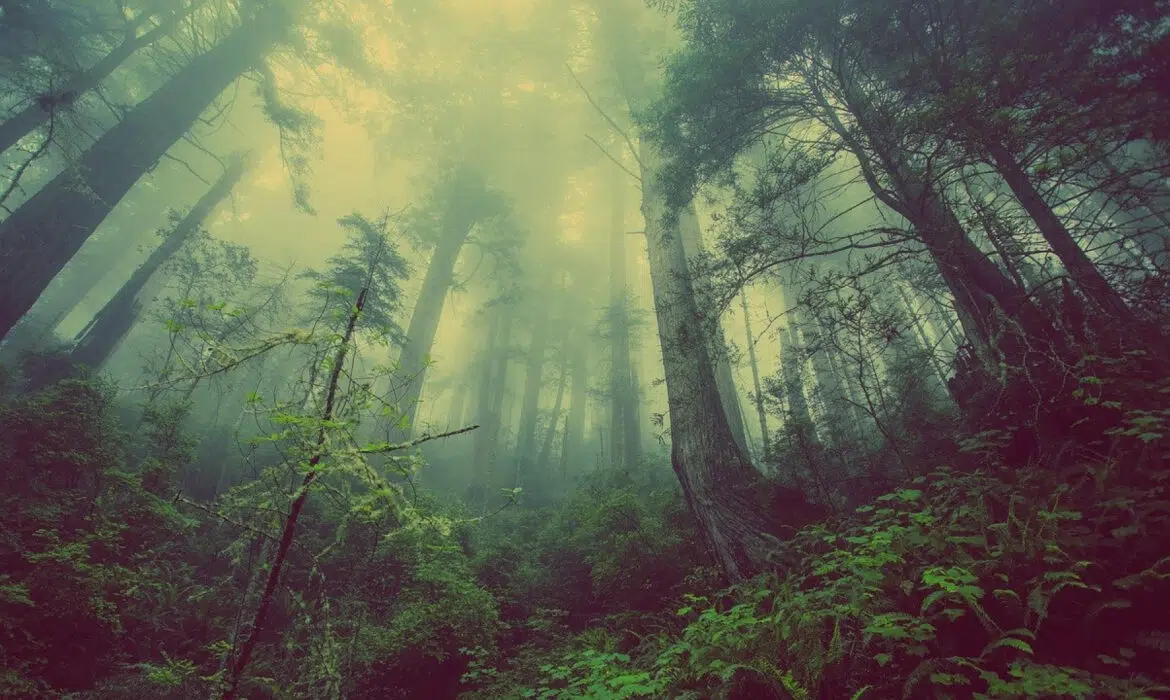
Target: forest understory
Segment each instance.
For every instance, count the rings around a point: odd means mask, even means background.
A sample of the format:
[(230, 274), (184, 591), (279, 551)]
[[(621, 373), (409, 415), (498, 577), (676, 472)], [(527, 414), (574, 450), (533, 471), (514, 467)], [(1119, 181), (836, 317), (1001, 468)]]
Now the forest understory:
[(1170, 698), (1170, 8), (1168, 0), (118, 0), (0, 1), (0, 698), (85, 700), (666, 699), (680, 700), (1129, 699)]

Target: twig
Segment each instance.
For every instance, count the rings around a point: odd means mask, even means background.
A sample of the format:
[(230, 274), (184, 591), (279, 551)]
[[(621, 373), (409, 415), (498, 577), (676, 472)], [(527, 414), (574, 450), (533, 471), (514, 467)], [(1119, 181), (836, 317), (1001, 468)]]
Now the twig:
[(600, 151), (616, 165), (636, 180), (641, 186), (642, 182), (642, 178), (631, 171), (604, 148), (598, 141), (588, 134), (584, 136), (590, 141), (595, 144)]
[(478, 425), (471, 426), (462, 428), (437, 434), (425, 434), (416, 439), (402, 443), (382, 445), (375, 447), (358, 449), (361, 454), (377, 454), (405, 450), (429, 441), (451, 437), (466, 433), (481, 427)]
[(623, 137), (631, 151), (631, 154), (640, 167), (644, 167), (638, 155), (638, 150), (634, 145), (629, 135), (601, 108), (578, 78), (567, 62), (564, 65), (577, 85), (590, 103), (601, 116)]

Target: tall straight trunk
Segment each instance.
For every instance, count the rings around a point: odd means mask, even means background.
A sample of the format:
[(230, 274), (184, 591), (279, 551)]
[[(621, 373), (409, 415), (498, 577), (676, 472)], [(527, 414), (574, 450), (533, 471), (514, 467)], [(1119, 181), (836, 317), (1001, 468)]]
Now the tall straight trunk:
[(540, 304), (536, 316), (533, 320), (525, 370), (525, 382), (520, 414), (516, 459), (516, 472), (515, 485), (519, 487), (523, 470), (535, 458), (537, 424), (544, 369), (548, 345), (549, 325), (548, 304)]
[(627, 420), (624, 427), (625, 432), (623, 437), (628, 463), (634, 465), (641, 463), (643, 456), (642, 431), (642, 424), (640, 410), (640, 387), (637, 363), (632, 362), (631, 367), (627, 414)]
[(186, 16), (190, 14), (201, 3), (193, 3), (186, 8), (162, 18), (160, 23), (141, 35), (137, 34), (137, 26), (131, 28), (123, 41), (95, 64), (58, 89), (54, 93), (41, 96), (0, 124), (0, 152), (6, 151), (28, 134), (54, 117), (58, 104), (69, 104), (85, 93), (95, 88), (137, 51), (151, 45), (165, 36)]
[(505, 408), (508, 368), (511, 351), (512, 314), (509, 309), (501, 307), (495, 313), (499, 316), (495, 322), (494, 341), (490, 346), (490, 353), (485, 354), (486, 384), (481, 387), (478, 412), (474, 422), (481, 426), (476, 432), (474, 465), (477, 478), (481, 478), (485, 489), (495, 483), (494, 472), (500, 453), (499, 443), (502, 430), (506, 425)]
[(633, 391), (630, 328), (627, 306), (628, 291), (626, 246), (627, 242), (625, 219), (625, 174), (611, 175), (612, 186), (610, 234), (610, 322), (611, 344), (610, 405), (610, 464), (617, 469), (631, 469), (640, 458), (637, 445), (629, 443), (627, 425), (637, 420), (636, 409), (631, 400)]
[(816, 429), (810, 413), (804, 388), (805, 380), (801, 347), (795, 324), (791, 322), (779, 331), (781, 368), (784, 380), (785, 393), (788, 409), (788, 417), (792, 421), (791, 432), (804, 436), (811, 443), (817, 443)]
[[(454, 205), (448, 208), (443, 218), (442, 236), (435, 248), (429, 261), (426, 274), (413, 311), (401, 352), (400, 365), (409, 378), (398, 401), (399, 409), (413, 418), (419, 415), (419, 406), (429, 355), (433, 346), (447, 297), (454, 280), (454, 270), (461, 250), (475, 222), (474, 218), (459, 210)], [(408, 427), (407, 436), (412, 431)]]
[(130, 330), (137, 319), (141, 306), (139, 295), (161, 266), (165, 264), (203, 224), (219, 204), (227, 197), (246, 171), (248, 162), (244, 154), (234, 154), (223, 173), (212, 186), (177, 224), (161, 244), (122, 286), (114, 296), (76, 337), (77, 343), (72, 352), (72, 361), (97, 368), (102, 365)]
[(800, 522), (811, 515), (803, 494), (792, 489), (770, 492), (731, 431), (716, 382), (715, 371), (692, 281), (676, 212), (668, 208), (663, 184), (659, 182), (660, 156), (655, 145), (643, 140), (639, 149), (643, 191), (642, 203), (659, 337), (661, 343), (669, 409), (673, 467), (688, 502), (715, 557), (728, 579), (737, 582), (768, 568), (768, 554), (786, 523)]
[(938, 353), (931, 343), (921, 317), (915, 310), (911, 298), (902, 286), (895, 284), (898, 295), (898, 299), (906, 317), (910, 320), (912, 327), (922, 351), (928, 358), (941, 387), (945, 387), (947, 379), (947, 373), (939, 358)]
[(273, 10), (248, 21), (216, 46), (191, 60), (166, 84), (136, 106), (82, 155), (76, 171), (63, 171), (0, 224), (0, 338), (8, 332), (134, 184), (185, 134), (206, 107), (242, 74), (254, 66), (280, 40), (292, 18), (281, 10)]
[(472, 421), (480, 426), (473, 439), (474, 449), (472, 483), (468, 491), (468, 501), (476, 506), (483, 506), (490, 481), (490, 452), (498, 427), (498, 396), (495, 392), (495, 383), (497, 364), (496, 356), (499, 351), (501, 333), (503, 326), (503, 311), (499, 306), (488, 310), (489, 318), (488, 332), (479, 360), (479, 368), (475, 397), (475, 406)]
[(1125, 322), (1133, 318), (1131, 312), (1119, 293), (1114, 289), (1043, 198), (1013, 154), (1001, 142), (993, 141), (987, 147), (997, 170), (1038, 228), (1041, 234), (1084, 294), (1101, 312), (1121, 322)]
[(447, 421), (449, 429), (454, 429), (462, 425), (464, 420), (465, 404), (467, 396), (468, 390), (467, 384), (462, 379), (457, 382), (452, 391), (452, 396), (448, 411), (448, 419)]
[(569, 375), (569, 366), (562, 358), (559, 368), (559, 375), (554, 403), (542, 444), (537, 463), (543, 470), (548, 471), (550, 464), (552, 447), (562, 410), (564, 397)]
[[(718, 317), (705, 316), (703, 325), (709, 354), (714, 363), (716, 382), (723, 408), (734, 439), (744, 454), (749, 454), (748, 440), (740, 403), (721, 322)], [(701, 231), (693, 204), (679, 214), (679, 227), (689, 269), (689, 262), (702, 256), (703, 250)], [(701, 313), (709, 314), (718, 307), (710, 292), (702, 285), (696, 285), (696, 294)]]
[(753, 332), (750, 317), (750, 311), (745, 292), (741, 290), (740, 297), (745, 329), (745, 341), (748, 351), (749, 362), (753, 380), (754, 402), (761, 433), (762, 455), (766, 462), (769, 458), (771, 453), (769, 429), (767, 419)]
[(804, 319), (798, 322), (794, 317), (794, 323), (800, 326), (804, 343), (804, 351), (810, 359), (818, 388), (820, 402), (824, 409), (824, 430), (838, 446), (849, 438), (850, 426), (842, 410), (842, 400), (845, 394), (837, 373), (833, 371), (830, 354), (818, 323), (815, 319)]
[[(576, 471), (580, 471), (580, 464), (583, 460), (584, 448), (586, 415), (588, 407), (588, 391), (587, 344), (579, 337), (573, 344), (569, 358), (571, 377), (571, 393), (569, 409), (566, 419), (565, 433), (562, 445), (562, 471), (567, 474), (571, 464)], [(579, 328), (576, 335), (581, 335)]]

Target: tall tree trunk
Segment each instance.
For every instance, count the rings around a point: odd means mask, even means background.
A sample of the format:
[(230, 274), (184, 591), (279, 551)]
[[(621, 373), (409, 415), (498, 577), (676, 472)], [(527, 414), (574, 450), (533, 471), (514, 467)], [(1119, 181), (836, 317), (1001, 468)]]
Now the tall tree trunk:
[(663, 185), (659, 182), (660, 156), (655, 146), (643, 140), (639, 149), (643, 191), (642, 203), (659, 337), (661, 343), (669, 409), (673, 467), (688, 502), (715, 557), (728, 579), (737, 582), (768, 568), (768, 555), (785, 523), (800, 523), (811, 515), (803, 494), (791, 489), (771, 493), (733, 435), (722, 404), (678, 223), (678, 213), (668, 210)]
[[(398, 401), (400, 410), (413, 418), (419, 415), (419, 406), (429, 355), (433, 346), (447, 297), (454, 280), (454, 270), (459, 254), (475, 223), (476, 218), (461, 210), (453, 203), (443, 216), (442, 235), (431, 256), (423, 283), (410, 320), (401, 354), (400, 365), (409, 378)], [(412, 427), (406, 431), (408, 437)]]
[(633, 390), (630, 333), (630, 324), (627, 307), (628, 296), (625, 211), (625, 173), (611, 174), (610, 271), (610, 322), (611, 344), (610, 405), (610, 463), (614, 468), (629, 470), (641, 456), (636, 454), (638, 445), (628, 444), (628, 424), (637, 420), (636, 410), (631, 401)]
[(102, 365), (130, 330), (137, 319), (142, 304), (139, 296), (146, 285), (162, 265), (166, 263), (201, 226), (219, 204), (227, 197), (246, 171), (248, 160), (243, 154), (234, 154), (223, 173), (206, 193), (176, 225), (161, 244), (131, 276), (111, 299), (76, 337), (77, 344), (72, 351), (72, 361), (97, 368)]
[(1119, 293), (1114, 289), (1043, 198), (1013, 154), (1001, 142), (993, 141), (987, 147), (997, 170), (1033, 221), (1048, 244), (1085, 295), (1101, 312), (1123, 323), (1131, 320), (1132, 314)]
[(525, 370), (525, 382), (520, 414), (517, 445), (515, 486), (519, 486), (522, 479), (522, 473), (535, 456), (537, 424), (544, 369), (548, 345), (549, 325), (548, 304), (540, 303), (536, 316), (533, 320)]
[[(0, 224), (0, 338), (5, 335), (135, 183), (188, 130), (204, 109), (243, 73), (255, 65), (280, 40), (292, 18), (281, 10), (273, 10), (245, 23), (215, 47), (186, 64), (170, 81), (135, 107), (81, 156), (77, 171), (63, 171)], [(84, 185), (77, 184), (78, 174)]]
[(480, 389), (477, 412), (474, 422), (482, 426), (476, 431), (474, 468), (476, 478), (483, 487), (481, 499), (485, 499), (489, 489), (497, 482), (494, 472), (500, 453), (501, 430), (505, 425), (505, 399), (508, 369), (511, 352), (511, 335), (513, 316), (508, 308), (501, 306), (495, 310), (496, 318), (493, 323), (493, 336), (489, 345), (490, 351), (484, 355), (484, 381)]
[[(574, 343), (569, 359), (571, 370), (571, 393), (569, 409), (566, 419), (565, 434), (562, 445), (562, 471), (567, 474), (571, 465), (575, 471), (580, 471), (584, 453), (585, 427), (588, 404), (588, 389), (587, 344), (582, 340)], [(576, 333), (580, 336), (581, 330), (577, 329)]]
[(448, 410), (448, 429), (454, 429), (462, 425), (464, 420), (465, 405), (468, 389), (466, 382), (461, 378), (453, 388), (451, 401)]
[(473, 473), (467, 496), (468, 502), (477, 507), (482, 507), (485, 503), (489, 479), (490, 460), (486, 450), (490, 447), (491, 440), (483, 436), (496, 430), (497, 421), (492, 419), (496, 407), (492, 404), (497, 397), (493, 392), (496, 372), (496, 355), (500, 341), (502, 322), (501, 308), (497, 306), (488, 310), (488, 332), (478, 359), (478, 377), (474, 394), (475, 402), (473, 422), (481, 426), (474, 437)]
[(78, 97), (95, 88), (137, 51), (151, 45), (165, 36), (186, 16), (196, 9), (200, 3), (193, 3), (187, 7), (162, 18), (160, 23), (141, 35), (137, 34), (138, 25), (131, 28), (123, 41), (95, 64), (51, 94), (42, 95), (20, 111), (7, 118), (0, 126), (0, 152), (6, 151), (26, 135), (54, 117), (59, 107), (73, 103)]
[(554, 403), (537, 461), (538, 465), (547, 472), (550, 466), (551, 452), (562, 410), (564, 397), (569, 375), (568, 363), (562, 358), (559, 369), (559, 375)]
[(750, 311), (745, 292), (741, 289), (740, 296), (741, 306), (744, 318), (745, 334), (745, 340), (753, 382), (754, 402), (761, 433), (762, 455), (765, 462), (769, 460), (771, 452), (769, 431), (755, 346), (755, 342), (750, 319)]
[(805, 385), (804, 362), (795, 323), (790, 321), (787, 326), (779, 330), (780, 348), (780, 357), (789, 419), (792, 423), (789, 432), (802, 437), (802, 441), (811, 444), (818, 443), (815, 427), (809, 409), (804, 387)]
[[(703, 325), (709, 354), (714, 363), (716, 381), (721, 401), (732, 434), (744, 455), (749, 454), (749, 445), (740, 403), (721, 322), (718, 316), (708, 315), (718, 307), (710, 291), (702, 284), (694, 284), (700, 311), (704, 314)], [(679, 214), (679, 227), (689, 269), (689, 262), (700, 258), (703, 253), (701, 230), (693, 204)]]

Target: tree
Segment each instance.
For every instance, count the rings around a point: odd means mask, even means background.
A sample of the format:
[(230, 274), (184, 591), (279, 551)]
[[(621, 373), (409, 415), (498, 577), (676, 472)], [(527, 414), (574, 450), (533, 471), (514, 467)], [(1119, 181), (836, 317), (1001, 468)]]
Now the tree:
[(23, 108), (0, 123), (0, 152), (6, 151), (28, 134), (56, 116), (59, 111), (68, 107), (84, 94), (96, 88), (131, 56), (138, 51), (153, 44), (169, 34), (186, 17), (198, 8), (200, 2), (192, 2), (183, 6), (168, 8), (151, 7), (126, 23), (124, 39), (99, 60), (80, 73), (65, 80), (63, 84), (39, 95)]
[(454, 281), (454, 270), (461, 251), (476, 224), (502, 214), (502, 199), (488, 188), (481, 174), (470, 165), (461, 165), (443, 174), (431, 197), (429, 208), (417, 213), (415, 220), (423, 230), (418, 233), (425, 239), (431, 240), (434, 247), (429, 260), (426, 273), (403, 342), (399, 364), (410, 379), (398, 398), (399, 410), (408, 415), (415, 415), (422, 392), (428, 360), (446, 301)]
[(0, 337), (4, 337), (56, 275), (131, 188), (191, 126), (205, 108), (244, 72), (254, 67), (274, 45), (282, 39), (296, 17), (289, 8), (277, 5), (261, 7), (218, 45), (191, 60), (172, 79), (139, 104), (84, 152), (75, 168), (58, 175), (0, 224)]
[(139, 297), (149, 281), (204, 223), (223, 199), (227, 197), (246, 171), (249, 162), (244, 154), (235, 154), (229, 161), (224, 171), (202, 198), (180, 219), (176, 219), (160, 245), (134, 273), (76, 337), (76, 344), (71, 354), (74, 362), (99, 368), (135, 323), (143, 303)]

